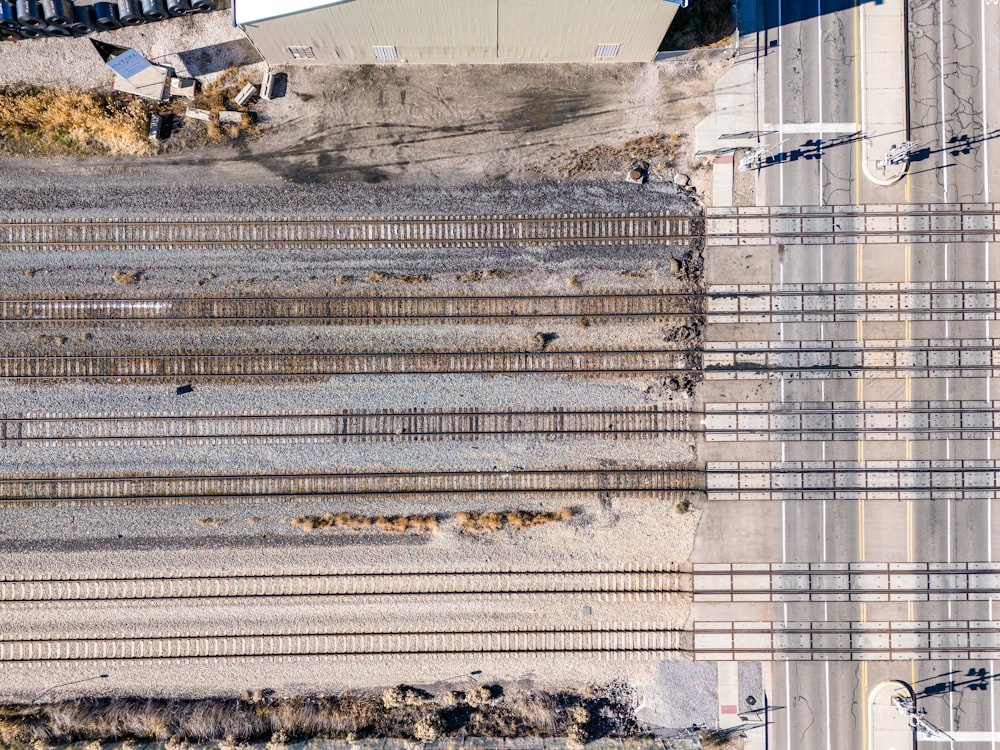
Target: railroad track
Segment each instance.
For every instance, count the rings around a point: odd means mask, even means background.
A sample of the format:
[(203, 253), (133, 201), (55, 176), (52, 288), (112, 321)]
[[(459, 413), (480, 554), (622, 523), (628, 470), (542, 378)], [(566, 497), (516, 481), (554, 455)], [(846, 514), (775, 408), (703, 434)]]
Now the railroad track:
[(762, 373), (796, 372), (801, 377), (825, 377), (832, 373), (846, 372), (851, 376), (866, 374), (876, 376), (880, 373), (928, 376), (936, 372), (966, 374), (1000, 371), (1000, 358), (994, 359), (998, 345), (991, 339), (976, 339), (969, 341), (949, 339), (945, 340), (874, 340), (859, 344), (855, 340), (829, 341), (824, 344), (798, 341), (772, 341), (766, 346), (759, 344), (742, 346), (735, 342), (709, 342), (703, 353), (705, 373), (757, 372)]
[(386, 597), (416, 595), (423, 597), (465, 596), (482, 597), (514, 595), (546, 596), (557, 595), (582, 595), (601, 601), (659, 600), (685, 590), (686, 577), (674, 567), (653, 570), (549, 571), (504, 571), (346, 572), (280, 572), (271, 570), (229, 575), (157, 575), (127, 578), (93, 575), (69, 578), (18, 576), (0, 581), (0, 602), (40, 603), (74, 601), (97, 602), (137, 602), (182, 599), (276, 598), (313, 596), (334, 597)]
[(694, 315), (741, 322), (774, 321), (836, 322), (861, 320), (993, 320), (1000, 311), (1000, 285), (986, 282), (969, 282), (942, 287), (924, 288), (919, 284), (815, 284), (796, 289), (750, 287), (695, 293), (660, 290), (606, 290), (575, 294), (541, 295), (413, 295), (317, 297), (163, 297), (0, 298), (0, 324), (90, 324), (160, 322), (195, 324), (338, 324), (392, 324), (425, 322), (496, 323), (538, 319), (588, 321), (640, 319), (657, 321)]
[(710, 462), (706, 470), (707, 491), (711, 499), (739, 499), (813, 501), (834, 500), (988, 500), (994, 497), (1000, 482), (1000, 467), (991, 460), (969, 460), (965, 461), (884, 461), (862, 468), (854, 461), (828, 461), (821, 463), (797, 462)]
[(557, 408), (530, 410), (483, 410), (471, 409), (347, 410), (331, 413), (293, 413), (131, 414), (127, 415), (93, 414), (0, 414), (0, 447), (54, 443), (63, 445), (186, 444), (208, 444), (224, 442), (317, 442), (471, 440), (534, 437), (578, 438), (599, 436), (626, 439), (653, 438), (692, 432), (693, 412), (667, 406), (657, 406), (592, 409)]
[(706, 210), (706, 244), (711, 245), (756, 245), (780, 242), (786, 244), (856, 244), (866, 242), (900, 243), (939, 242), (972, 242), (995, 241), (1000, 235), (1000, 205), (991, 203), (969, 204), (901, 204), (848, 206), (714, 207)]
[(739, 622), (722, 622), (700, 621), (693, 623), (693, 655), (696, 660), (841, 660), (1000, 659), (1000, 629), (994, 622), (952, 620), (947, 622), (929, 621), (903, 621)]
[(891, 439), (895, 435), (918, 436), (922, 439), (959, 436), (963, 439), (989, 439), (996, 433), (995, 416), (1000, 410), (1000, 404), (970, 401), (956, 407), (956, 402), (927, 402), (899, 401), (895, 402), (875, 402), (864, 408), (850, 402), (839, 402), (836, 407), (818, 403), (790, 403), (746, 404), (744, 408), (724, 408), (727, 404), (706, 405), (701, 433), (711, 440), (723, 435), (740, 440), (830, 440)]
[(585, 321), (664, 320), (672, 316), (688, 315), (699, 306), (700, 296), (662, 290), (642, 291), (613, 290), (574, 294), (523, 295), (352, 296), (332, 297), (254, 297), (40, 298), (0, 299), (0, 324), (41, 324), (176, 323), (206, 325), (272, 325), (450, 323), (478, 324), (516, 322), (535, 319)]
[(657, 213), (584, 213), (524, 215), (325, 218), (307, 217), (236, 217), (224, 219), (161, 219), (142, 217), (123, 219), (7, 219), (0, 222), (0, 250), (91, 250), (116, 251), (135, 249), (205, 250), (251, 247), (255, 250), (289, 250), (336, 247), (356, 249), (380, 249), (425, 247), (470, 248), (505, 247), (515, 245), (597, 245), (674, 244), (701, 236), (701, 219)]
[(859, 320), (890, 321), (955, 320), (995, 320), (1000, 312), (1000, 286), (993, 282), (936, 283), (893, 283), (790, 284), (781, 287), (768, 285), (715, 285), (704, 296), (706, 308), (703, 314), (709, 319), (720, 322), (851, 322)]
[(105, 379), (141, 380), (168, 379), (317, 378), (338, 375), (431, 374), (477, 373), (490, 374), (626, 375), (689, 372), (689, 360), (700, 352), (671, 350), (592, 350), (560, 351), (543, 349), (535, 351), (401, 351), (386, 353), (305, 353), (301, 352), (255, 353), (152, 353), (129, 355), (10, 355), (0, 357), (0, 379), (26, 380)]
[(612, 623), (584, 627), (530, 627), (506, 630), (429, 630), (366, 632), (348, 632), (196, 634), (59, 638), (7, 638), (0, 641), (0, 662), (40, 662), (96, 660), (144, 660), (276, 656), (336, 656), (345, 657), (447, 655), (587, 655), (605, 658), (665, 658), (682, 652), (683, 632), (655, 623)]
[(0, 478), (0, 506), (22, 506), (49, 503), (68, 505), (115, 505), (226, 502), (317, 500), (383, 501), (392, 497), (453, 502), (472, 495), (517, 504), (550, 496), (562, 500), (611, 495), (631, 495), (665, 500), (702, 487), (701, 474), (686, 464), (669, 468), (602, 469), (594, 470), (560, 469), (551, 470), (454, 472), (396, 471), (345, 473), (220, 475), (104, 476), (70, 477), (34, 476)]
[(854, 602), (893, 601), (987, 601), (1000, 595), (1000, 566), (984, 562), (962, 563), (860, 563), (778, 563), (762, 565), (748, 564), (695, 564), (691, 584), (695, 601), (712, 602), (753, 601), (774, 602)]

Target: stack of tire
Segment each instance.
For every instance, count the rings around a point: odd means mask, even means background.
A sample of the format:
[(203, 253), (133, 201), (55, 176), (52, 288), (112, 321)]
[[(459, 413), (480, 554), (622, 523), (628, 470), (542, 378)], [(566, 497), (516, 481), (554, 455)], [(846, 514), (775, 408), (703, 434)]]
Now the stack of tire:
[(88, 0), (0, 0), (0, 40), (68, 36), (84, 36), (95, 32), (111, 30), (215, 10), (214, 0), (116, 0), (112, 2), (92, 2)]

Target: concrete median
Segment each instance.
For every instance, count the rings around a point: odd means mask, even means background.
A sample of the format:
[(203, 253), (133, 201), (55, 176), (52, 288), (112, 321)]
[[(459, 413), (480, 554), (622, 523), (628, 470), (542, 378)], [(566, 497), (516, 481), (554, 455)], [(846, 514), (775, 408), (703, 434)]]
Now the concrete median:
[(861, 2), (860, 7), (859, 53), (861, 81), (861, 121), (864, 134), (862, 168), (865, 175), (876, 184), (886, 186), (894, 184), (905, 176), (908, 164), (905, 160), (897, 164), (881, 164), (889, 151), (908, 140), (909, 129), (906, 0), (883, 0), (879, 3)]

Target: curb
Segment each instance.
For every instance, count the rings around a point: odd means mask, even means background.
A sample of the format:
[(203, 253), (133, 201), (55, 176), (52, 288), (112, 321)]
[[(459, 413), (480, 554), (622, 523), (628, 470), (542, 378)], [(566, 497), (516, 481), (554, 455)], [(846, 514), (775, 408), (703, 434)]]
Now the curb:
[[(871, 145), (867, 131), (867, 99), (866, 93), (867, 81), (865, 66), (865, 20), (869, 4), (864, 3), (860, 6), (859, 33), (859, 52), (862, 84), (860, 93), (861, 99), (861, 126), (864, 137), (862, 144), (862, 172), (874, 184), (887, 187), (895, 184), (905, 177), (908, 171), (909, 161), (903, 162), (897, 174), (890, 177), (879, 177), (870, 170), (870, 153)], [(908, 37), (907, 33), (908, 3), (903, 0), (901, 4), (902, 10), (900, 31), (904, 39), (902, 56), (904, 101), (903, 118), (903, 140), (909, 140), (909, 76), (907, 43)]]

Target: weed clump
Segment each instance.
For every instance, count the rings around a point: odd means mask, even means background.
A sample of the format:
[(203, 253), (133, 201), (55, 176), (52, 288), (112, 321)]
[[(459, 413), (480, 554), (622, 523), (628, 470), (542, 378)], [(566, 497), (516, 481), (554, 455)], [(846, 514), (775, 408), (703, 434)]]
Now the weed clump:
[(370, 283), (411, 284), (422, 284), (430, 281), (430, 276), (423, 274), (408, 274), (410, 273), (396, 274), (372, 271), (367, 278)]
[(137, 270), (118, 270), (110, 276), (112, 280), (119, 284), (127, 286), (143, 282), (148, 280), (143, 271)]
[(554, 522), (566, 521), (572, 518), (573, 513), (571, 508), (564, 507), (552, 512), (516, 510), (500, 512), (461, 512), (456, 515), (456, 525), (458, 529), (474, 533), (491, 533), (499, 531), (508, 525), (518, 530), (522, 530)]
[(413, 531), (421, 534), (435, 531), (438, 527), (437, 517), (432, 515), (424, 516), (370, 517), (343, 512), (336, 514), (327, 512), (321, 516), (302, 516), (292, 519), (292, 523), (303, 531), (308, 532), (317, 529), (322, 530), (336, 528), (344, 528), (353, 531), (360, 531), (373, 527), (383, 532), (400, 534)]

